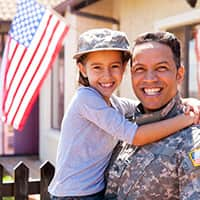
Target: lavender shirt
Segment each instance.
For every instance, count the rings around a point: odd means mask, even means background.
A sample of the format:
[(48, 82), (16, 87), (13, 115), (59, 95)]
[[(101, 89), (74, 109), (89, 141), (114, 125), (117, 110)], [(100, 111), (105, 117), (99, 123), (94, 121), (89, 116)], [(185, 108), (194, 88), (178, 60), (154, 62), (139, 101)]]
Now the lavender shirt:
[(135, 111), (136, 103), (135, 101), (128, 100), (124, 98), (120, 98), (113, 95), (110, 100), (111, 100), (112, 107), (108, 106), (100, 94), (94, 89), (90, 87), (80, 87), (73, 98), (65, 114), (62, 122), (61, 133), (58, 148), (55, 175), (49, 187), (50, 194), (57, 196), (79, 196), (92, 194), (100, 191), (105, 187), (104, 178), (104, 172), (109, 162), (112, 151), (119, 139), (127, 142), (131, 144), (138, 126), (135, 124), (126, 120), (124, 115), (131, 115)]

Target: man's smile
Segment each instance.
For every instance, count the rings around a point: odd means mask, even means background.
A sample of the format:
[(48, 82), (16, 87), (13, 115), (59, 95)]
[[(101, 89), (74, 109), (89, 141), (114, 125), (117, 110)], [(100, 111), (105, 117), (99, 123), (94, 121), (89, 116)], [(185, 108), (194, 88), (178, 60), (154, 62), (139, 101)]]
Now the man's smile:
[(147, 95), (151, 96), (160, 94), (160, 93), (162, 89), (160, 88), (143, 88), (143, 92)]

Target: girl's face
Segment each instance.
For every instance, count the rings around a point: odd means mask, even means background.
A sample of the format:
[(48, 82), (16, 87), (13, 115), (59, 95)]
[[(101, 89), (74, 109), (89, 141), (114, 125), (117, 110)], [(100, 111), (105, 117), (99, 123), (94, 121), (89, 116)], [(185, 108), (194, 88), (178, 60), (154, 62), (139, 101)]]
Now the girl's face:
[(125, 68), (126, 63), (122, 63), (122, 53), (119, 51), (112, 51), (108, 50), (110, 51), (100, 51), (88, 53), (87, 57), (84, 61), (84, 65), (78, 62), (78, 66), (80, 71), (83, 75), (84, 76), (88, 78), (90, 86), (94, 88), (100, 92), (104, 99), (108, 102), (110, 97), (114, 91), (119, 85), (121, 82)]

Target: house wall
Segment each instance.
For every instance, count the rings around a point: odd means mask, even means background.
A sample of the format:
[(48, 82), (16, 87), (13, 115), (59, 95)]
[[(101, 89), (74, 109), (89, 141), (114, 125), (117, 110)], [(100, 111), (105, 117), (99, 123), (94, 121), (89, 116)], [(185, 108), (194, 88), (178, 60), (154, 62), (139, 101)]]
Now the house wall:
[[(120, 26), (115, 26), (111, 24), (103, 22), (76, 16), (68, 13), (66, 17), (70, 25), (70, 30), (65, 42), (65, 108), (67, 107), (74, 93), (77, 86), (77, 69), (75, 66), (75, 62), (71, 59), (73, 54), (75, 51), (79, 34), (84, 31), (90, 28), (103, 27), (118, 29), (126, 32), (131, 43), (137, 35), (143, 32), (150, 31), (157, 29), (165, 29), (164, 26), (163, 20), (169, 17), (180, 15), (186, 12), (193, 12), (200, 8), (200, 4), (199, 0), (195, 8), (191, 8), (185, 0), (148, 0), (148, 4), (146, 0), (101, 0), (83, 10), (84, 11), (112, 17), (120, 21)], [(50, 119), (48, 119), (50, 115), (50, 87), (49, 89), (50, 81), (50, 77), (48, 77), (42, 89), (40, 97), (40, 156), (41, 160), (51, 160), (54, 164), (56, 154), (59, 132), (51, 129), (50, 126)], [(119, 95), (131, 98), (135, 98), (131, 88), (129, 71), (129, 67), (127, 67), (124, 78), (118, 92)], [(187, 21), (188, 19), (184, 18), (179, 20), (181, 24), (183, 20)], [(169, 23), (173, 23), (173, 21)]]

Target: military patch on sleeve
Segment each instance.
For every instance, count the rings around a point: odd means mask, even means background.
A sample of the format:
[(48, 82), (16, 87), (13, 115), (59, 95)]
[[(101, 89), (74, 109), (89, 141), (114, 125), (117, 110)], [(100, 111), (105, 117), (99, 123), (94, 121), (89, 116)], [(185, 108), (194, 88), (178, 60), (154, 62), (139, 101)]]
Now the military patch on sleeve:
[(200, 148), (196, 148), (198, 149), (195, 149), (189, 152), (189, 156), (191, 161), (192, 161), (193, 166), (197, 167), (200, 166)]

